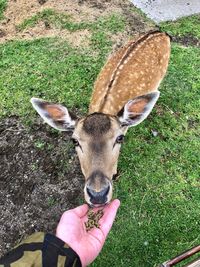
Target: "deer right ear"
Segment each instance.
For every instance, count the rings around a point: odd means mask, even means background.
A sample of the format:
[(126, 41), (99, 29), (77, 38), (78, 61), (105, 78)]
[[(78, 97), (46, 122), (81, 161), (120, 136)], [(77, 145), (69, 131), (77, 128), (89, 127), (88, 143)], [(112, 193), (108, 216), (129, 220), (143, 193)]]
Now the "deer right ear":
[(55, 104), (36, 98), (31, 98), (31, 102), (34, 108), (38, 113), (44, 120), (47, 123), (54, 128), (61, 131), (66, 131), (73, 130), (75, 125), (76, 120), (74, 115), (70, 114), (67, 109), (67, 108), (59, 104)]
[(123, 126), (135, 126), (142, 122), (150, 113), (159, 97), (160, 93), (159, 91), (155, 91), (135, 98), (136, 99), (131, 100), (125, 105), (123, 109), (118, 115), (120, 121)]

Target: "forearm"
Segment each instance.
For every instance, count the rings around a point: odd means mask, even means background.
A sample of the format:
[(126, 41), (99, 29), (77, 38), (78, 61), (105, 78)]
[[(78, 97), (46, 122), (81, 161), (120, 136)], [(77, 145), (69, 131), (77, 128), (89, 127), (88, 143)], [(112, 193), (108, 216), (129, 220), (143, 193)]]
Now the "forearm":
[(81, 267), (81, 263), (78, 255), (69, 247), (61, 240), (55, 236), (50, 234), (45, 234), (40, 232), (32, 235), (25, 240), (12, 250), (11, 252), (7, 253), (4, 257), (0, 259), (0, 265), (6, 266), (10, 266), (10, 265), (15, 263), (15, 266), (26, 267), (59, 267)]

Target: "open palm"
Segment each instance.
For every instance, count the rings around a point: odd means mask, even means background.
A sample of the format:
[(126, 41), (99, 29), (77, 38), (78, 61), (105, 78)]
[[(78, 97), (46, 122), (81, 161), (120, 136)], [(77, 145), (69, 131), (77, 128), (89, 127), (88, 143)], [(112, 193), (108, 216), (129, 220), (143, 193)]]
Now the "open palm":
[(85, 204), (74, 209), (65, 212), (62, 216), (57, 228), (56, 235), (58, 237), (71, 247), (79, 256), (81, 260), (83, 266), (87, 266), (89, 264), (97, 257), (100, 252), (102, 248), (106, 238), (111, 228), (116, 215), (117, 210), (120, 204), (119, 200), (117, 199), (113, 201), (103, 209), (104, 214), (100, 221), (99, 220), (100, 228), (94, 228), (87, 232), (84, 224), (88, 219), (87, 215), (88, 209), (88, 205)]

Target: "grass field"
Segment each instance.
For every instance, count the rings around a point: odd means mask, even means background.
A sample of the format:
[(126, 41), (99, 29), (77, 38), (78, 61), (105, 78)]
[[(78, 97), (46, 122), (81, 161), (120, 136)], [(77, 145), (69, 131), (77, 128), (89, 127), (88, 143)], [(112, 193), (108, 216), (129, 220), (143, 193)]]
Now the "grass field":
[[(200, 243), (200, 222), (199, 218), (200, 210), (200, 179), (199, 167), (200, 135), (200, 100), (199, 96), (200, 88), (200, 53), (199, 48), (191, 46), (187, 47), (173, 43), (170, 64), (167, 76), (160, 87), (161, 96), (150, 118), (135, 128), (129, 130), (120, 156), (119, 167), (121, 175), (120, 180), (114, 184), (115, 196), (121, 200), (121, 204), (116, 221), (101, 254), (91, 266), (97, 267), (121, 266), (140, 267), (153, 267), (189, 248)], [(80, 109), (81, 115), (87, 111), (93, 83), (113, 45), (108, 34), (113, 31), (123, 31), (125, 22), (123, 18), (119, 21), (112, 17), (102, 21), (92, 28), (92, 36), (90, 40), (90, 46), (84, 49), (71, 47), (66, 41), (56, 39), (43, 39), (32, 41), (14, 41), (0, 45), (0, 93), (0, 113), (2, 117), (14, 114), (18, 115), (26, 122), (31, 123), (36, 116), (29, 103), (29, 99), (34, 96), (63, 103), (73, 109)], [(185, 18), (183, 23), (164, 23), (161, 28), (175, 35), (182, 31), (185, 35), (191, 33), (199, 39), (200, 34), (200, 27), (195, 26), (195, 31), (191, 25), (191, 18)], [(159, 132), (155, 138), (152, 134), (152, 130)], [(91, 25), (84, 25), (84, 27), (91, 27)]]
[(0, 0), (0, 20), (3, 19), (4, 15), (3, 17), (3, 13), (6, 8), (7, 4), (7, 0)]
[[(26, 116), (30, 106), (29, 100), (31, 95), (47, 98), (56, 101), (65, 102), (70, 107), (76, 107), (81, 109), (86, 112), (93, 84), (105, 60), (106, 56), (111, 48), (112, 43), (108, 36), (113, 33), (124, 30), (124, 21), (123, 17), (119, 18), (115, 14), (98, 20), (95, 24), (85, 23), (62, 22), (66, 17), (60, 16), (59, 19), (63, 18), (59, 26), (64, 27), (71, 31), (76, 31), (82, 29), (87, 29), (91, 30), (90, 46), (84, 49), (77, 48), (70, 46), (67, 42), (56, 38), (48, 39), (41, 39), (33, 41), (23, 41), (9, 42), (0, 46), (0, 52), (1, 60), (0, 65), (1, 69), (0, 84), (1, 91), (0, 100), (0, 110), (3, 110), (1, 116), (12, 114)], [(44, 15), (49, 21), (52, 20), (57, 24), (59, 15), (49, 10), (42, 13), (42, 20)], [(31, 26), (34, 20), (41, 16), (37, 15), (27, 21), (22, 25)]]
[(162, 29), (162, 30), (167, 31), (171, 34), (177, 36), (182, 36), (186, 35), (193, 36), (199, 38), (200, 38), (200, 28), (199, 24), (200, 20), (200, 15), (198, 14), (199, 15), (195, 15), (188, 17), (184, 17), (180, 19), (175, 22), (169, 22), (165, 23), (165, 22), (160, 25)]

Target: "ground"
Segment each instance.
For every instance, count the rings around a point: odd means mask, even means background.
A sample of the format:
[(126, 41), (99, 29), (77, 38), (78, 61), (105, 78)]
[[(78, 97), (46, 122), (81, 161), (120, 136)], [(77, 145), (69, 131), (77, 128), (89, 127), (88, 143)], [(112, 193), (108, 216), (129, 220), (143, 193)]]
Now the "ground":
[(69, 135), (64, 135), (61, 137), (54, 133), (54, 134), (47, 131), (45, 126), (40, 124), (35, 124), (29, 130), (23, 126), (18, 117), (11, 117), (0, 121), (0, 153), (1, 157), (0, 166), (1, 170), (0, 181), (1, 232), (0, 243), (1, 254), (6, 249), (10, 249), (16, 241), (20, 239), (25, 235), (29, 234), (35, 231), (43, 231), (54, 232), (57, 223), (63, 210), (74, 207), (82, 196), (83, 181), (78, 165), (77, 159), (74, 155), (74, 150), (71, 144)]
[(86, 115), (93, 84), (107, 57), (120, 46), (136, 34), (160, 27), (171, 34), (173, 39), (172, 52), (168, 74), (160, 88), (161, 96), (157, 105), (149, 119), (135, 129), (129, 130), (120, 158), (119, 165), (120, 177), (114, 185), (115, 196), (121, 200), (121, 206), (115, 223), (100, 257), (94, 262), (92, 266), (113, 266), (152, 267), (199, 243), (199, 174), (198, 170), (199, 160), (199, 94), (200, 82), (199, 69), (200, 65), (199, 42), (200, 30), (198, 26), (199, 16), (182, 19), (176, 23), (164, 23), (157, 25), (150, 21), (127, 1), (95, 1), (91, 0), (64, 1), (24, 1), (9, 1), (1, 0), (0, 5), (0, 54), (1, 58), (0, 89), (0, 172), (0, 256), (28, 235), (36, 231), (54, 231), (59, 218), (63, 211), (84, 202), (83, 195), (84, 178), (81, 173), (77, 157), (70, 141), (70, 133), (59, 133), (43, 123), (32, 108), (29, 101), (32, 96), (63, 103), (80, 116)]
[(20, 29), (20, 25), (29, 19), (34, 17), (34, 15), (43, 13), (45, 11), (54, 10), (52, 11), (58, 14), (67, 15), (77, 23), (84, 21), (89, 21), (93, 23), (98, 18), (114, 13), (120, 15), (125, 15), (129, 24), (126, 29), (126, 32), (123, 37), (123, 43), (128, 35), (127, 36), (127, 31), (136, 33), (140, 32), (144, 32), (151, 28), (149, 24), (142, 20), (141, 21), (141, 16), (136, 13), (131, 12), (132, 5), (127, 1), (112, 1), (108, 0), (102, 1), (81, 1), (65, 1), (60, 0), (56, 1), (52, 0), (44, 1), (31, 0), (33, 1), (20, 0), (16, 1), (9, 1), (4, 14), (4, 19), (0, 28), (1, 35), (0, 42), (16, 39), (33, 39), (41, 37), (53, 37), (57, 36), (66, 39), (75, 45), (82, 45), (89, 32), (83, 30), (73, 34), (66, 27), (56, 27), (47, 21), (48, 18), (41, 19), (39, 23), (36, 23), (30, 28), (25, 27)]
[[(2, 119), (0, 123), (0, 137), (1, 157), (0, 164), (1, 172), (0, 179), (1, 219), (0, 256), (8, 250), (17, 242), (21, 241), (27, 235), (35, 231), (45, 231), (54, 232), (59, 219), (62, 212), (77, 205), (83, 201), (83, 191), (84, 181), (74, 149), (70, 141), (70, 134), (59, 135), (58, 133), (52, 132), (39, 121), (37, 125), (36, 123), (26, 128), (18, 116), (10, 116), (12, 117)], [(136, 13), (131, 14), (129, 10), (130, 4), (120, 1), (68, 1), (64, 3), (63, 1), (29, 1), (21, 0), (19, 1), (9, 1), (5, 10), (0, 28), (1, 37), (0, 42), (4, 43), (10, 40), (32, 40), (43, 37), (55, 37), (59, 36), (74, 46), (88, 45), (87, 37), (91, 35), (88, 29), (77, 30), (73, 33), (68, 30), (61, 27), (56, 27), (52, 21), (48, 22), (48, 15), (43, 19), (39, 20), (31, 27), (20, 30), (19, 25), (43, 11), (48, 10), (72, 17), (74, 22), (88, 21), (92, 24), (98, 17), (103, 17), (109, 14), (125, 14), (130, 24), (127, 27), (128, 32), (145, 32), (152, 27), (140, 19), (140, 15)], [(112, 38), (120, 37), (118, 44), (127, 40), (128, 34), (119, 33)], [(134, 20), (134, 28), (131, 24)]]

